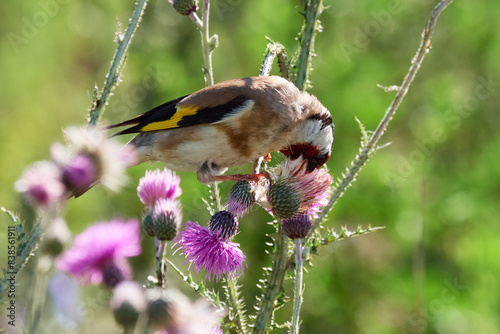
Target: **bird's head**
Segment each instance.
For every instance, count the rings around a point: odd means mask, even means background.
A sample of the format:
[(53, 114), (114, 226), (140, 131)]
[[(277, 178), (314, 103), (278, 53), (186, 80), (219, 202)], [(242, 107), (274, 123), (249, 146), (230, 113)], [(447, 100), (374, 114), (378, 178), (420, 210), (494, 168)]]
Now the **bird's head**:
[(333, 140), (334, 128), (331, 116), (325, 107), (321, 106), (323, 108), (321, 112), (311, 113), (301, 122), (297, 126), (294, 130), (290, 139), (289, 146), (279, 151), (290, 161), (288, 161), (291, 169), (295, 171), (303, 171), (309, 173), (322, 166), (330, 157)]

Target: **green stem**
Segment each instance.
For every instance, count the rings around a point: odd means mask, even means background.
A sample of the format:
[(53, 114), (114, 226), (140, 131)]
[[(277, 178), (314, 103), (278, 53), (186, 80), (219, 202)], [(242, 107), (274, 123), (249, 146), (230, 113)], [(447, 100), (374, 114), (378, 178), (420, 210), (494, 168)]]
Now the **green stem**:
[(212, 51), (209, 44), (209, 20), (210, 0), (204, 0), (203, 7), (202, 26), (201, 30), (202, 44), (204, 63), (203, 71), (205, 79), (205, 85), (210, 86), (214, 84), (213, 72), (212, 61)]
[(137, 28), (146, 7), (147, 0), (137, 0), (135, 7), (126, 30), (123, 36), (117, 34), (117, 46), (109, 71), (108, 71), (104, 85), (98, 97), (94, 97), (89, 113), (88, 126), (94, 126), (96, 125), (107, 103), (113, 89), (118, 83), (125, 55), (134, 33)]
[(301, 238), (294, 239), (295, 244), (296, 266), (295, 274), (294, 291), (294, 298), (292, 320), (292, 327), (291, 334), (299, 334), (299, 329), (300, 309), (301, 309), (303, 290), (302, 292), (303, 270), (302, 250), (301, 245)]
[(306, 82), (307, 82), (310, 70), (311, 59), (314, 47), (314, 43), (317, 27), (319, 23), (318, 19), (323, 9), (323, 0), (306, 0), (305, 15), (305, 24), (301, 36), (301, 45), (297, 68), (297, 72), (295, 80), (295, 85), (301, 90), (305, 90)]
[(247, 333), (248, 331), (246, 324), (242, 320), (242, 315), (244, 314), (244, 310), (242, 309), (242, 305), (238, 299), (238, 294), (236, 284), (236, 278), (230, 275), (227, 279), (228, 293), (229, 297), (230, 312), (233, 312), (232, 317), (230, 318), (234, 319), (234, 323), (239, 333)]
[(35, 278), (35, 285), (32, 291), (34, 294), (31, 305), (32, 309), (31, 316), (31, 323), (29, 328), (30, 334), (38, 333), (37, 329), (40, 322), (44, 304), (45, 304), (45, 298), (47, 291), (49, 277), (48, 276), (48, 272), (52, 266), (52, 259), (47, 256), (49, 255), (43, 255), (38, 258), (37, 269), (37, 274)]
[(163, 288), (167, 287), (166, 286), (166, 264), (164, 260), (164, 255), (165, 251), (166, 241), (159, 240), (156, 238), (154, 238), (155, 245), (156, 267), (156, 271), (158, 282), (158, 287)]
[(288, 242), (287, 237), (283, 232), (280, 226), (276, 240), (276, 252), (272, 267), (272, 270), (267, 280), (266, 288), (262, 297), (261, 298), (261, 302), (259, 306), (259, 313), (256, 318), (253, 333), (256, 334), (260, 334), (264, 333), (273, 313), (276, 299), (281, 290), (287, 267), (288, 253)]

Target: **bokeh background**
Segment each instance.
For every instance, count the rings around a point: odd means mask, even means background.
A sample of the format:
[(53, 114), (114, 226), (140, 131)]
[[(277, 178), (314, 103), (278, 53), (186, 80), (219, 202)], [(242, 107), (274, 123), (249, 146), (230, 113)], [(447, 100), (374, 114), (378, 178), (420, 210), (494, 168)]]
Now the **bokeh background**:
[[(374, 156), (332, 211), (326, 224), (331, 227), (386, 226), (385, 230), (322, 247), (305, 277), (306, 288), (302, 316), (302, 333), (500, 333), (500, 244), (499, 240), (500, 194), (499, 130), (500, 52), (500, 3), (455, 1), (443, 14), (438, 23), (431, 51), (382, 141), (393, 143)], [(19, 213), (22, 207), (12, 185), (27, 165), (48, 157), (51, 143), (62, 140), (61, 130), (69, 125), (84, 125), (94, 85), (101, 87), (114, 51), (114, 36), (118, 22), (127, 25), (134, 1), (58, 0), (0, 1), (0, 117), (0, 205)], [(437, 1), (367, 1), (325, 1), (326, 9), (321, 18), (323, 32), (317, 36), (310, 91), (331, 111), (336, 127), (333, 155), (327, 166), (339, 178), (359, 149), (360, 133), (355, 116), (373, 131), (394, 97), (375, 85), (399, 85), (418, 46), (423, 27)], [(102, 119), (106, 124), (132, 117), (168, 100), (203, 88), (200, 35), (190, 20), (175, 13), (166, 0), (151, 0), (130, 48), (123, 77)], [(302, 21), (300, 1), (234, 0), (213, 0), (211, 15), (211, 32), (219, 35), (220, 46), (214, 52), (215, 81), (258, 75), (268, 37), (287, 46), (289, 56), (293, 58)], [(67, 204), (66, 219), (74, 234), (97, 221), (141, 216), (143, 208), (134, 191), (146, 169), (163, 167), (159, 164), (131, 167), (129, 186), (114, 194), (98, 188)], [(259, 208), (243, 219), (237, 239), (248, 258), (248, 269), (240, 281), (248, 307), (253, 306), (262, 267), (270, 264), (266, 251), (269, 216)], [(81, 292), (88, 319), (77, 332), (120, 332), (106, 306), (108, 296), (95, 287), (85, 287)], [(204, 222), (209, 218), (200, 197), (208, 195), (208, 188), (197, 183), (194, 173), (178, 173), (182, 176), (184, 218)], [(133, 260), (136, 280), (143, 281), (154, 271), (153, 244), (144, 238), (144, 254)], [(55, 322), (49, 302), (40, 332), (64, 332)], [(4, 240), (9, 218), (1, 214), (0, 240)], [(194, 297), (174, 273), (169, 282)], [(279, 321), (287, 320), (289, 306), (278, 312)], [(224, 198), (231, 185), (221, 185)], [(5, 263), (6, 251), (0, 251), (0, 260)], [(249, 170), (249, 165), (235, 170), (240, 173)], [(29, 288), (22, 280), (19, 291)], [(174, 261), (182, 266), (182, 258), (174, 257)]]

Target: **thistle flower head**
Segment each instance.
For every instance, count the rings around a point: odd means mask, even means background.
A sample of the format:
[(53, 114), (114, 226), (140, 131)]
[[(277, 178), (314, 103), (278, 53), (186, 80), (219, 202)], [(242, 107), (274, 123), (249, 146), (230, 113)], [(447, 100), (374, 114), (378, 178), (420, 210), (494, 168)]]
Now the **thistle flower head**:
[(238, 276), (243, 273), (243, 263), (245, 263), (245, 256), (239, 248), (239, 244), (228, 241), (221, 236), (222, 230), (217, 230), (213, 231), (192, 221), (188, 221), (185, 225), (184, 229), (174, 240), (173, 247), (177, 247), (176, 252), (180, 250), (186, 257), (185, 263), (189, 262), (191, 267), (192, 264), (197, 274), (202, 267), (207, 273), (205, 277), (210, 279), (215, 277), (218, 282), (223, 274), (228, 275), (234, 275)]
[(145, 312), (147, 304), (145, 294), (142, 287), (138, 283), (131, 281), (123, 281), (114, 288), (113, 295), (110, 304), (112, 310), (116, 321), (125, 328), (133, 328), (135, 325), (141, 313)]
[(58, 168), (53, 164), (47, 161), (43, 161), (36, 163), (26, 170), (20, 179), (15, 184), (15, 189), (22, 194), (25, 199), (33, 205), (42, 208), (47, 208), (55, 204), (63, 201), (66, 197), (66, 189), (61, 179), (61, 174)]
[(309, 233), (312, 227), (312, 222), (309, 213), (302, 213), (290, 218), (281, 220), (281, 225), (284, 232), (289, 238), (294, 239), (301, 239), (306, 237)]
[(318, 213), (328, 202), (328, 198), (331, 192), (331, 185), (333, 180), (329, 173), (324, 169), (316, 169), (311, 172), (291, 170), (285, 160), (285, 162), (276, 168), (274, 174), (276, 181), (270, 185), (267, 195), (267, 197), (273, 208), (273, 212), (280, 218), (290, 218), (300, 213), (307, 212), (314, 217), (318, 217)]
[(109, 222), (100, 222), (88, 228), (80, 234), (74, 238), (73, 246), (56, 259), (56, 267), (61, 270), (67, 272), (80, 279), (83, 284), (99, 284), (104, 281), (110, 287), (114, 287), (120, 282), (131, 278), (131, 270), (126, 258), (136, 256), (141, 252), (139, 236), (139, 223), (134, 220), (126, 222), (118, 220), (113, 220)]
[(156, 201), (161, 198), (168, 199), (175, 199), (181, 195), (182, 191), (180, 187), (180, 178), (173, 172), (167, 169), (161, 171), (157, 169), (153, 171), (147, 171), (144, 177), (140, 179), (137, 191), (139, 197), (142, 203), (148, 207), (153, 207)]
[(173, 0), (173, 4), (172, 2), (174, 8), (179, 14), (188, 16), (193, 12), (195, 12), (198, 8), (197, 4), (198, 0)]
[(187, 334), (210, 333), (223, 333), (215, 331), (218, 327), (222, 314), (212, 307), (205, 299), (201, 298), (193, 303), (184, 295), (177, 290), (169, 289), (164, 290), (156, 289), (148, 289), (147, 294), (148, 304), (147, 311), (150, 325), (155, 331), (155, 333), (180, 333)]
[(255, 202), (255, 197), (252, 190), (252, 184), (248, 181), (243, 180), (238, 182), (232, 187), (228, 198), (227, 205), (227, 211), (231, 212), (236, 216), (241, 217), (247, 213), (252, 207)]
[(236, 233), (238, 226), (238, 222), (234, 214), (230, 212), (226, 211), (219, 211), (214, 214), (211, 218), (209, 224), (209, 228), (211, 232), (219, 231), (219, 237), (224, 240), (228, 240), (232, 238)]
[(121, 144), (115, 140), (107, 138), (106, 132), (102, 130), (94, 128), (72, 127), (63, 130), (68, 143), (67, 147), (57, 143), (52, 146), (52, 157), (54, 161), (63, 170), (64, 180), (67, 186), (72, 192), (76, 196), (83, 194), (86, 190), (98, 182), (112, 191), (117, 191), (126, 182), (125, 169), (133, 165), (136, 160), (136, 156), (135, 152), (131, 147), (127, 146), (123, 148)]
[(161, 198), (156, 201), (154, 206), (146, 216), (143, 225), (146, 232), (151, 236), (155, 237), (159, 240), (165, 241), (166, 240), (171, 240), (176, 236), (178, 228), (182, 221), (182, 214), (179, 201), (170, 199)]
[(90, 157), (84, 154), (76, 154), (63, 168), (63, 179), (68, 188), (77, 190), (80, 189), (85, 189), (90, 187), (98, 181), (98, 176), (97, 166), (94, 160)]

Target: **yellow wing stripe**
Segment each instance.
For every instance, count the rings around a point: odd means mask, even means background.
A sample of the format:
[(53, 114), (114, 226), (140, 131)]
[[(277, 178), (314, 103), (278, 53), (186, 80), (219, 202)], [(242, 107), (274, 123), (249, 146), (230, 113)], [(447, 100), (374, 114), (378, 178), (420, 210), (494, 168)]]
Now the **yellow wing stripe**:
[(184, 107), (178, 108), (174, 115), (170, 119), (162, 121), (154, 122), (150, 123), (143, 127), (140, 131), (143, 132), (163, 130), (168, 129), (175, 128), (179, 127), (178, 124), (181, 119), (186, 116), (195, 115), (198, 111), (198, 107), (194, 106), (188, 106)]

